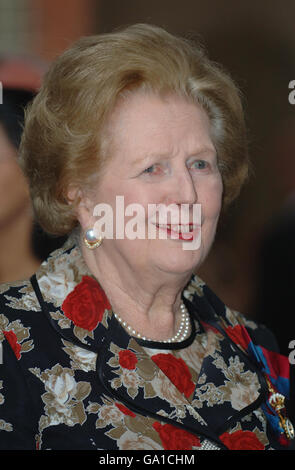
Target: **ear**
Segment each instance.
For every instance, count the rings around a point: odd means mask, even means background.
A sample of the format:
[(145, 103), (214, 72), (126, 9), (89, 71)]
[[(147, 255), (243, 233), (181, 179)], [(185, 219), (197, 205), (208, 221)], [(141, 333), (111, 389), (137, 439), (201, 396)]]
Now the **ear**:
[(87, 193), (79, 188), (75, 187), (71, 187), (67, 193), (67, 199), (70, 204), (75, 204), (75, 210), (77, 218), (81, 226), (82, 230), (86, 230), (93, 227), (96, 219), (93, 215), (93, 211), (95, 204), (93, 199), (91, 198), (89, 193)]

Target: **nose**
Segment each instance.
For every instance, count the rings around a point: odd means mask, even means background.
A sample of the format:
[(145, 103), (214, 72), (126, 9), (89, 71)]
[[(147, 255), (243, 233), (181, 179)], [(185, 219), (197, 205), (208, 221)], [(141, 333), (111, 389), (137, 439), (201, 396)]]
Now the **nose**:
[(180, 204), (194, 204), (198, 202), (198, 198), (197, 189), (190, 173), (189, 169), (186, 166), (185, 168), (176, 170), (171, 182), (171, 190), (169, 196), (169, 203)]

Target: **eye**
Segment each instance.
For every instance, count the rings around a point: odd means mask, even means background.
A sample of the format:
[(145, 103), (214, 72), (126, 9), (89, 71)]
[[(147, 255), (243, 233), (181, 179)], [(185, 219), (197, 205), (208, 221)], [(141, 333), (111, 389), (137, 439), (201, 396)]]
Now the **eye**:
[(207, 161), (203, 160), (197, 160), (191, 163), (190, 168), (197, 170), (204, 170), (208, 169), (209, 165), (209, 163)]
[(153, 172), (154, 170), (155, 165), (153, 165), (149, 167), (144, 170), (143, 173), (144, 173), (148, 174)]
[(161, 174), (163, 170), (160, 164), (154, 164), (150, 166), (143, 171), (143, 174), (154, 175), (159, 175)]

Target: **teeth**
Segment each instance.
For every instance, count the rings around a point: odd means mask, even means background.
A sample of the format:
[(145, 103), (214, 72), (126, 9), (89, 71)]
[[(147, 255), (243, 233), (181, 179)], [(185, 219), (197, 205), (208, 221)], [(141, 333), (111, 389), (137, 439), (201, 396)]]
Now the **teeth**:
[(181, 232), (186, 233), (187, 233), (193, 230), (193, 226), (191, 225), (185, 225), (181, 226)]
[(197, 225), (195, 224), (191, 224), (177, 225), (171, 226), (171, 224), (158, 224), (157, 223), (158, 227), (166, 229), (171, 230), (174, 232), (183, 233), (187, 233), (191, 232), (197, 228)]

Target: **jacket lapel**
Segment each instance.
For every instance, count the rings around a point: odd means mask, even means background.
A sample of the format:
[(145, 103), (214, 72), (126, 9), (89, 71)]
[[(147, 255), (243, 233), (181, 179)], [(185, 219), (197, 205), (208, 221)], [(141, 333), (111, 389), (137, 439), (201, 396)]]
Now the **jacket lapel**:
[(67, 241), (63, 247), (55, 251), (41, 266), (32, 280), (39, 302), (53, 328), (65, 339), (95, 352), (99, 350), (104, 341), (105, 332), (108, 327), (108, 320), (112, 315), (111, 307), (105, 295), (98, 282), (90, 272), (84, 261), (80, 250), (76, 242), (76, 238), (73, 234)]
[(98, 356), (97, 371), (100, 381), (104, 386), (106, 393), (114, 397), (126, 406), (131, 411), (151, 419), (153, 424), (161, 422), (180, 427), (191, 433), (205, 436), (209, 439), (223, 446), (218, 437), (199, 412), (197, 408), (192, 405), (190, 401), (169, 379), (134, 338), (130, 337), (113, 316), (109, 323), (108, 336), (106, 346)]

